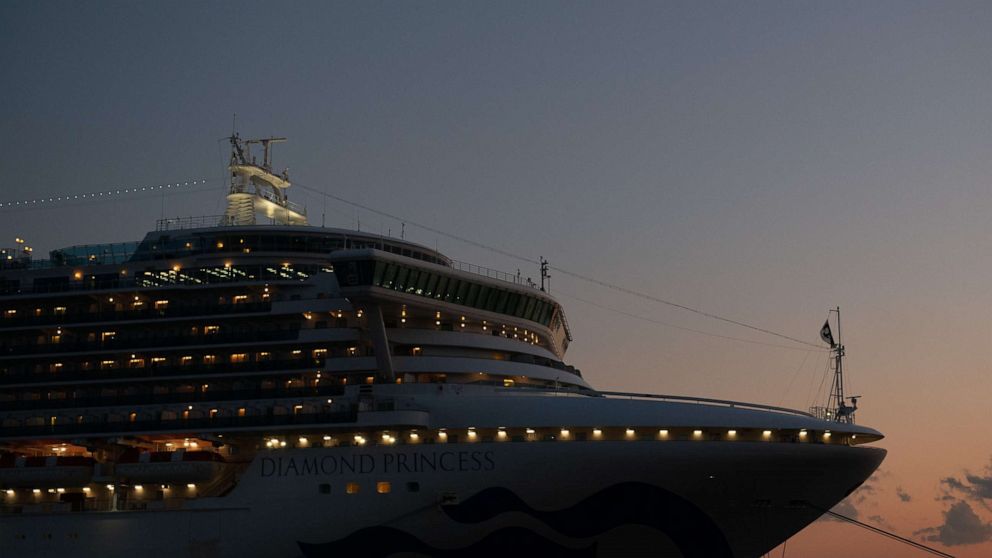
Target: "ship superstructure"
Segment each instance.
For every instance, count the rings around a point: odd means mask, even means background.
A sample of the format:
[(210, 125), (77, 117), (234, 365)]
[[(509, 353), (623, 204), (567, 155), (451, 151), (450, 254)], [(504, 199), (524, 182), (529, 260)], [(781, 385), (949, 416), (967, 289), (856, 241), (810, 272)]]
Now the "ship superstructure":
[(460, 263), (413, 242), (353, 231), (305, 226), (305, 211), (286, 200), (287, 177), (272, 174), (268, 141), (263, 164), (257, 166), (233, 137), (232, 186), (225, 216), (162, 221), (139, 242), (55, 250), (44, 264), (19, 255), (0, 264), (0, 556), (274, 556), (502, 555), (521, 548), (550, 555), (621, 556), (648, 550), (660, 556), (759, 556), (803, 527), (863, 482), (883, 459), (884, 450), (861, 446), (882, 438), (877, 431), (848, 422), (828, 422), (798, 411), (712, 399), (599, 392), (563, 360), (572, 338), (562, 306), (547, 292), (515, 276)]

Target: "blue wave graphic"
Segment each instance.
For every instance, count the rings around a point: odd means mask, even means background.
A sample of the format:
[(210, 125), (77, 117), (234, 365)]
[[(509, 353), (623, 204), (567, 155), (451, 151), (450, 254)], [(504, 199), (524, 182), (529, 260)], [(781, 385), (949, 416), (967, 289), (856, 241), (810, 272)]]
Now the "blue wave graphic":
[(517, 527), (510, 527), (497, 530), (470, 546), (454, 549), (442, 549), (429, 545), (413, 535), (391, 527), (377, 526), (358, 530), (346, 537), (333, 542), (314, 544), (299, 542), (300, 548), (306, 558), (383, 558), (398, 553), (416, 553), (438, 558), (470, 557), (475, 558), (506, 558), (516, 553), (544, 558), (594, 558), (596, 554), (596, 544), (578, 548), (570, 548), (559, 544), (528, 529)]
[(722, 532), (712, 519), (689, 501), (669, 491), (643, 483), (621, 483), (607, 488), (567, 508), (549, 511), (535, 510), (509, 489), (498, 487), (485, 489), (459, 504), (442, 507), (444, 511), (452, 520), (466, 524), (480, 523), (506, 512), (521, 512), (536, 518), (561, 533), (574, 538), (589, 538), (623, 525), (640, 525), (653, 528), (667, 535), (679, 549), (685, 558), (731, 558), (733, 554)]

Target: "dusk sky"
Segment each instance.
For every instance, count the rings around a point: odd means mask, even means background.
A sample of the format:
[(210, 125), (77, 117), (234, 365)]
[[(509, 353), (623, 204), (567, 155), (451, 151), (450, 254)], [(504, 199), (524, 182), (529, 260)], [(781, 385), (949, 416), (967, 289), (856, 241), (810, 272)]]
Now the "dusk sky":
[[(274, 151), (276, 166), (289, 168), (291, 199), (307, 205), (311, 223), (400, 235), (401, 223), (314, 193), (321, 191), (407, 219), (406, 237), (466, 261), (537, 278), (536, 266), (419, 228), (420, 224), (580, 274), (813, 342), (830, 307), (841, 306), (850, 395), (862, 395), (857, 421), (883, 431), (889, 455), (872, 481), (843, 504), (844, 513), (963, 557), (992, 556), (992, 168), (992, 4), (985, 2), (654, 2), (330, 3), (32, 2), (0, 2), (0, 168), (4, 174), (0, 203), (206, 179), (175, 194), (124, 194), (99, 201), (0, 208), (0, 245), (24, 236), (40, 256), (63, 245), (139, 240), (162, 217), (222, 214), (232, 114), (242, 136), (288, 136)], [(828, 353), (552, 273), (552, 293), (564, 303), (575, 338), (567, 359), (597, 388), (735, 399), (804, 409), (825, 402)], [(819, 558), (924, 555), (848, 524), (820, 520), (789, 541), (784, 555)]]

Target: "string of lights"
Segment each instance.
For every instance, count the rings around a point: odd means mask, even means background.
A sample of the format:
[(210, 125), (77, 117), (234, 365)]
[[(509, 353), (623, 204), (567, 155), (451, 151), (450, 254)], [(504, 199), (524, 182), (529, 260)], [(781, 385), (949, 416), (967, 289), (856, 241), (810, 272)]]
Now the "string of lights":
[(0, 208), (5, 208), (56, 204), (75, 201), (95, 199), (136, 193), (165, 191), (205, 184), (207, 180), (203, 179), (148, 186), (137, 186), (111, 189), (102, 191), (79, 193), (67, 193), (63, 195), (0, 202)]
[[(823, 345), (806, 341), (738, 320), (732, 319), (648, 294), (637, 291), (562, 268), (551, 265), (552, 270), (582, 281), (629, 295), (654, 302), (755, 331), (821, 350)], [(540, 260), (536, 260), (476, 241), (443, 231), (437, 228), (415, 222), (335, 195), (318, 189), (302, 185), (296, 182), (296, 186), (315, 194), (338, 201), (383, 217), (416, 227), (453, 240), (524, 262), (541, 265)]]

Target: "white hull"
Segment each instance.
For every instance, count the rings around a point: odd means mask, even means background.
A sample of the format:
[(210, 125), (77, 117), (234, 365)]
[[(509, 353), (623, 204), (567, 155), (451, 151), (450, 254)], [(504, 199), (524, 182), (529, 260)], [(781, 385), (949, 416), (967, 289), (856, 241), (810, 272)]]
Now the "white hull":
[[(107, 558), (260, 557), (430, 555), (504, 556), (518, 547), (542, 549), (544, 556), (760, 556), (821, 515), (814, 507), (829, 508), (865, 480), (885, 457), (882, 449), (823, 444), (701, 441), (484, 441), (462, 443), (287, 449), (260, 452), (233, 490), (222, 498), (192, 499), (182, 511), (95, 512), (4, 516), (0, 521), (1, 556)], [(586, 407), (591, 418), (602, 412), (632, 412), (645, 417), (677, 410), (684, 405), (584, 398), (505, 398), (552, 417), (577, 403)], [(438, 416), (466, 404), (486, 408), (471, 397), (455, 397), (449, 406), (434, 402)], [(780, 414), (751, 412), (748, 417), (782, 421)], [(390, 493), (378, 494), (375, 488), (379, 482), (390, 482)], [(346, 494), (347, 483), (358, 483), (358, 494)], [(418, 483), (418, 491), (410, 491), (408, 483)], [(717, 409), (739, 415), (745, 411)]]

